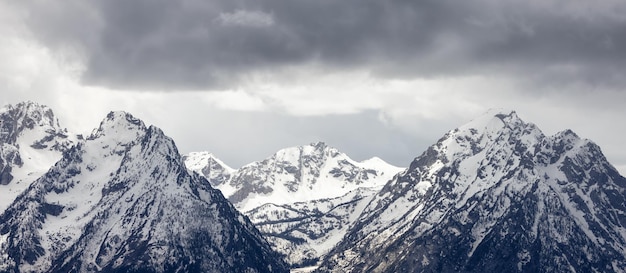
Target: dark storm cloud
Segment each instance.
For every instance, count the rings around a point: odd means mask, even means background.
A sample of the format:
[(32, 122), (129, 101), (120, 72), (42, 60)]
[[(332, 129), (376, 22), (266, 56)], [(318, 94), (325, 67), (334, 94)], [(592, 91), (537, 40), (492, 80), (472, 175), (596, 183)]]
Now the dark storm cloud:
[(313, 63), (334, 70), (366, 69), (381, 77), (444, 77), (460, 75), (495, 75), (556, 83), (576, 82), (612, 87), (625, 84), (620, 72), (626, 67), (626, 2), (610, 0), (591, 4), (586, 1), (501, 1), (479, 0), (464, 1), (442, 0), (435, 1), (369, 0), (267, 0), (211, 1), (197, 0), (175, 1), (139, 1), (104, 0), (56, 3), (26, 1), (29, 12), (28, 24), (43, 42), (55, 46), (77, 45), (85, 53), (87, 69), (83, 76), (85, 82), (107, 86), (146, 89), (199, 89), (231, 86), (255, 72), (273, 72)]

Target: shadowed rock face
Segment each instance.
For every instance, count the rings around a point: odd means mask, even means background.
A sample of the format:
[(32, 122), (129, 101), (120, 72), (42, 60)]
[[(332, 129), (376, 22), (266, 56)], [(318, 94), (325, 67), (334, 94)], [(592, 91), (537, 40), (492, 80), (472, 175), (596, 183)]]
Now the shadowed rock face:
[(13, 146), (8, 145), (4, 146), (0, 150), (0, 185), (7, 185), (13, 180), (13, 176), (11, 173), (14, 166), (22, 166), (22, 161), (18, 150)]
[(391, 181), (376, 195), (344, 239), (327, 257), (318, 272), (623, 272), (626, 267), (626, 180), (609, 164), (598, 146), (587, 140), (581, 139), (569, 130), (547, 137), (534, 125), (524, 122), (514, 112), (489, 114), (450, 132), (413, 161), (409, 168)]
[(155, 127), (146, 127), (143, 122), (124, 112), (111, 112), (92, 135), (68, 150), (57, 164), (41, 177), (0, 216), (0, 262), (0, 272), (263, 272), (288, 272), (287, 266), (269, 246), (249, 220), (238, 212), (229, 202), (202, 177), (187, 171), (173, 141)]

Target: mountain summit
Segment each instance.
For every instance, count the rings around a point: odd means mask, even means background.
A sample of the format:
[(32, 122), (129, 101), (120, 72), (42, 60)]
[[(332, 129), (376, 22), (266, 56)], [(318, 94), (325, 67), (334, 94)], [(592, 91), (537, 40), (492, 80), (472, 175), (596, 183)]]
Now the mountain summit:
[(449, 132), (412, 162), (409, 168), (390, 181), (372, 200), (343, 240), (327, 257), (320, 268), (319, 272), (623, 272), (626, 267), (626, 181), (604, 157), (599, 147), (589, 140), (581, 139), (569, 129), (552, 136), (546, 136), (533, 124), (522, 121), (515, 112), (491, 112), (467, 124)]
[(92, 134), (64, 153), (61, 159), (12, 203), (0, 217), (0, 272), (287, 272), (287, 268), (248, 219), (242, 215), (216, 190), (202, 177), (187, 171), (173, 141), (154, 126), (146, 127), (142, 121), (125, 112), (111, 112)]
[(384, 162), (380, 164), (379, 168), (369, 168), (353, 160), (345, 154), (321, 141), (308, 145), (288, 148), (280, 150), (267, 159), (249, 164), (238, 170), (231, 179), (230, 184), (235, 190), (228, 199), (243, 211), (247, 211), (267, 203), (283, 204), (336, 197), (360, 187), (370, 187), (382, 185), (400, 170)]
[(266, 159), (248, 164), (237, 170), (232, 169), (209, 153), (204, 152), (188, 154), (184, 157), (188, 168), (206, 177), (217, 188), (240, 210), (246, 212), (258, 207), (267, 203), (283, 204), (338, 197), (360, 187), (374, 187), (382, 185), (402, 169), (393, 166), (380, 159), (373, 159), (361, 162), (356, 162), (343, 153), (323, 142), (317, 142), (312, 144), (282, 149)]
[(61, 128), (58, 121), (53, 112), (49, 107), (32, 102), (23, 102), (15, 105), (8, 105), (0, 109), (0, 213), (5, 210), (16, 197), (29, 187), (32, 182), (54, 165), (61, 157), (64, 151), (68, 150), (73, 143), (73, 138), (68, 133), (66, 129)]

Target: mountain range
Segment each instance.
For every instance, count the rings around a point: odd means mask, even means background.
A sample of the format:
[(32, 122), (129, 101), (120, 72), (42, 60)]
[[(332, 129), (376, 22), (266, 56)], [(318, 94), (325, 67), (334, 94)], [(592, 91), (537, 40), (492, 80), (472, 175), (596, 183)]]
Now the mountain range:
[(288, 272), (290, 267), (312, 266), (322, 272), (626, 272), (626, 181), (607, 160), (598, 146), (568, 130), (547, 137), (535, 124), (525, 122), (513, 111), (493, 110), (446, 134), (404, 168), (392, 166), (377, 158), (359, 162), (323, 142), (283, 149), (263, 159), (234, 170), (209, 152), (194, 152), (181, 157), (174, 142), (155, 126), (148, 126), (127, 112), (111, 112), (93, 132), (87, 136), (73, 135), (60, 126), (50, 108), (31, 102), (0, 108), (0, 272)]
[(282, 149), (263, 160), (248, 164), (236, 170), (228, 166), (208, 152), (190, 153), (184, 157), (188, 168), (206, 177), (216, 189), (220, 189), (225, 196), (256, 225), (275, 250), (282, 254), (291, 266), (302, 266), (316, 264), (343, 236), (347, 229), (360, 214), (364, 204), (388, 181), (402, 169), (391, 165), (376, 157), (360, 162), (354, 161), (344, 153), (322, 142), (317, 142), (312, 144)]

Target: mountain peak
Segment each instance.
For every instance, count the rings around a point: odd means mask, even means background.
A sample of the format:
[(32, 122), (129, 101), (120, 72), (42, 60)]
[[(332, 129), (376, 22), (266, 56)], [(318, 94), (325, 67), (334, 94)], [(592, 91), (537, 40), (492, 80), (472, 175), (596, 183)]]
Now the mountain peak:
[(486, 112), (489, 113), (494, 113), (494, 116), (499, 118), (503, 120), (503, 121), (509, 119), (519, 119), (519, 118), (516, 111), (514, 110), (494, 109), (496, 110), (490, 110)]
[(626, 264), (624, 253), (626, 238), (623, 229), (626, 218), (613, 216), (615, 212), (621, 216), (626, 209), (626, 179), (620, 176), (608, 162), (598, 147), (588, 140), (582, 140), (569, 129), (547, 138), (534, 124), (523, 122), (515, 112), (492, 111), (459, 128), (451, 131), (414, 161), (410, 168), (396, 176), (372, 199), (348, 234), (320, 267), (320, 272), (330, 268), (335, 271), (368, 272), (573, 272), (623, 272)]
[(325, 143), (320, 141), (321, 142), (316, 142), (306, 145), (290, 147), (282, 149), (276, 152), (273, 156), (276, 159), (280, 161), (286, 161), (296, 163), (302, 161), (308, 161), (314, 158), (319, 161), (327, 157), (337, 157), (340, 153), (338, 150), (329, 146)]
[(48, 106), (40, 104), (30, 101), (24, 101), (26, 102), (21, 102), (15, 105), (13, 109), (22, 113), (23, 113), (24, 117), (30, 118), (37, 122), (38, 125), (48, 125), (53, 126), (57, 125), (56, 120), (52, 111)]
[(15, 105), (7, 105), (0, 109), (0, 142), (5, 143), (14, 143), (22, 132), (26, 129), (33, 129), (36, 127), (51, 127), (54, 129), (60, 128), (58, 121), (49, 107), (30, 101), (22, 102)]
[(314, 147), (319, 150), (323, 150), (330, 147), (324, 142), (322, 141), (311, 142), (310, 146)]
[(359, 163), (366, 164), (388, 164), (388, 163), (379, 157), (375, 156), (368, 159), (362, 161)]
[[(202, 152), (192, 152), (184, 156), (183, 159), (188, 170), (198, 173), (205, 177), (213, 187), (218, 187), (225, 185), (236, 170), (227, 165), (210, 152), (204, 151)], [(221, 191), (225, 194), (231, 193), (223, 187), (222, 187)]]
[(286, 266), (270, 248), (256, 228), (200, 176), (188, 172), (184, 166), (174, 142), (154, 126), (146, 127), (142, 121), (125, 112), (110, 112), (89, 138), (72, 147), (57, 163), (28, 187), (0, 216), (0, 272), (210, 272), (287, 272)]
[[(104, 123), (114, 125), (121, 126), (125, 126), (136, 127), (141, 129), (145, 129), (145, 124), (139, 119), (135, 117), (131, 114), (127, 112), (123, 111), (112, 111), (108, 113)], [(102, 128), (102, 123), (101, 126)]]
[(135, 117), (131, 114), (123, 111), (110, 111), (107, 115), (105, 119), (101, 122), (98, 128), (93, 131), (89, 139), (95, 139), (103, 136), (110, 135), (114, 136), (115, 138), (119, 138), (119, 142), (127, 142), (136, 139), (136, 136), (147, 130), (147, 129), (143, 121)]
[(455, 159), (473, 156), (488, 148), (491, 150), (498, 149), (507, 149), (512, 145), (517, 143), (527, 146), (531, 146), (544, 136), (540, 129), (535, 125), (531, 123), (527, 123), (520, 119), (515, 111), (506, 111), (499, 109), (492, 109), (486, 113), (458, 128), (450, 131), (433, 146), (432, 146), (421, 156), (417, 158), (411, 168), (424, 165), (430, 165), (438, 160), (445, 162)]
[(264, 160), (251, 163), (238, 170), (233, 176), (228, 185), (235, 189), (228, 199), (243, 211), (247, 211), (265, 203), (283, 204), (298, 201), (305, 201), (333, 197), (359, 187), (368, 187), (380, 186), (389, 180), (399, 169), (386, 163), (374, 166), (363, 166), (338, 150), (327, 145), (323, 142), (316, 142), (309, 145), (298, 146), (282, 149)]
[(555, 136), (560, 139), (565, 139), (570, 141), (579, 140), (580, 140), (580, 138), (576, 133), (569, 129), (567, 129), (557, 133)]
[(496, 109), (491, 109), (482, 115), (474, 119), (462, 126), (457, 129), (463, 131), (469, 130), (473, 131), (477, 130), (479, 132), (492, 132), (501, 130), (503, 128), (510, 127), (514, 127), (526, 124), (523, 120), (521, 120), (515, 111), (510, 110)]
[(309, 144), (300, 146), (283, 149), (283, 150), (288, 151), (294, 152), (299, 154), (299, 157), (305, 156), (318, 155), (328, 155), (333, 156), (337, 154), (338, 150), (335, 148), (330, 146), (326, 143), (322, 141), (317, 141)]

